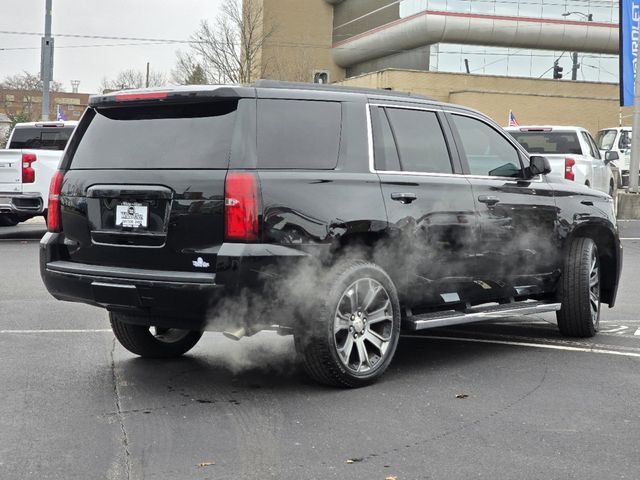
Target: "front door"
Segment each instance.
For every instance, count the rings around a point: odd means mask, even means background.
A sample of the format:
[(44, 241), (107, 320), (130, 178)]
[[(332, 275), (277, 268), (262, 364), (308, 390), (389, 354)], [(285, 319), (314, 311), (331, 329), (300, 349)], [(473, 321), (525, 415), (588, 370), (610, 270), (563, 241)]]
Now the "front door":
[(552, 289), (559, 272), (560, 259), (556, 254), (559, 250), (557, 244), (558, 213), (552, 189), (543, 175), (526, 181), (525, 156), (500, 128), (479, 117), (453, 113), (448, 116), (463, 164), (463, 168), (472, 186), (480, 233), (475, 275), (483, 284), (488, 298), (515, 298), (532, 295)]
[(378, 254), (380, 263), (385, 264), (393, 273), (401, 294), (410, 306), (427, 302), (431, 305), (449, 305), (465, 303), (462, 285), (472, 281), (469, 261), (474, 255), (474, 239), (477, 233), (477, 223), (474, 213), (474, 202), (470, 184), (463, 175), (455, 147), (448, 141), (445, 132), (448, 127), (444, 115), (436, 110), (390, 106), (371, 107), (374, 136), (375, 168), (381, 180), (381, 187), (390, 226), (390, 246)]

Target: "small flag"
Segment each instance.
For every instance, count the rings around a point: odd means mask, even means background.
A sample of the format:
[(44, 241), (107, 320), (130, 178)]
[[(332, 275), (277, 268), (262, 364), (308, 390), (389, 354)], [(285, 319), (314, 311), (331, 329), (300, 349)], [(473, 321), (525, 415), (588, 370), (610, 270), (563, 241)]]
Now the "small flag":
[(510, 109), (508, 117), (508, 126), (511, 127), (517, 127), (520, 125), (519, 124), (514, 115), (512, 111)]
[(67, 120), (59, 104), (57, 106), (57, 121), (65, 121)]

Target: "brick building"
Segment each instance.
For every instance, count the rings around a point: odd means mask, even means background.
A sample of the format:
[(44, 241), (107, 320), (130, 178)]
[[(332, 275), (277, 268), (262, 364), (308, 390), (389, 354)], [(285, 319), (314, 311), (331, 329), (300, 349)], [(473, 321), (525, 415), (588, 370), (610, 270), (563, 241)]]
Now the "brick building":
[[(42, 91), (31, 91), (8, 89), (0, 89), (0, 114), (13, 115), (24, 113), (28, 115), (32, 121), (40, 120), (42, 107)], [(67, 120), (78, 120), (88, 104), (90, 94), (59, 92), (50, 92), (50, 100), (49, 119), (54, 121), (57, 117), (57, 109), (58, 105)]]
[[(595, 133), (599, 129), (629, 122), (631, 112), (618, 106), (618, 2), (613, 0), (548, 2), (540, 0), (478, 0), (257, 0), (262, 9), (265, 28), (274, 32), (261, 49), (264, 77), (284, 80), (332, 82), (421, 93), (437, 99), (466, 105), (490, 115), (499, 123), (504, 124), (510, 109), (521, 124), (571, 124), (585, 127)], [(564, 68), (563, 80), (552, 80), (554, 62)]]

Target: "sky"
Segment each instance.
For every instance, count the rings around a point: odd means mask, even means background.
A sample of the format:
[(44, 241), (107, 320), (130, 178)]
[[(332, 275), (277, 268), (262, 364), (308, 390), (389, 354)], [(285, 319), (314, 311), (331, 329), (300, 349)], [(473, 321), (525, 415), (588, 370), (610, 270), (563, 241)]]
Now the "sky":
[[(122, 70), (129, 69), (145, 70), (147, 61), (151, 63), (151, 68), (169, 74), (174, 65), (177, 49), (187, 49), (186, 45), (172, 44), (152, 45), (123, 40), (57, 37), (56, 34), (180, 40), (188, 40), (203, 19), (214, 20), (223, 0), (53, 0), (52, 34), (55, 39), (54, 80), (61, 82), (66, 91), (71, 91), (71, 80), (80, 80), (79, 92), (84, 93), (98, 93), (100, 82), (104, 77), (113, 78)], [(0, 0), (0, 79), (26, 71), (39, 74), (41, 34), (44, 30), (45, 0)], [(20, 35), (1, 33), (8, 31), (31, 32), (40, 35)], [(106, 46), (133, 43), (137, 45)], [(81, 48), (67, 48), (72, 46), (84, 46)]]

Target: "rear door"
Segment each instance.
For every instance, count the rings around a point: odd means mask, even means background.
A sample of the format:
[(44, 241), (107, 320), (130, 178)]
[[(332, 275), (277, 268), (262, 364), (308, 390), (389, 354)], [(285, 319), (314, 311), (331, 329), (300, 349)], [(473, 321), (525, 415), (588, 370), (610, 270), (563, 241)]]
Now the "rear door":
[(420, 107), (390, 106), (371, 106), (374, 137), (375, 168), (380, 178), (382, 191), (392, 235), (395, 268), (402, 272), (400, 287), (410, 304), (428, 303), (432, 305), (464, 302), (464, 287), (470, 285), (477, 227), (474, 214), (474, 203), (470, 183), (461, 173), (457, 154), (445, 135), (446, 121), (439, 110)]
[(62, 193), (62, 224), (69, 248), (70, 260), (82, 263), (161, 270), (194, 271), (213, 271), (218, 250), (223, 241), (224, 229), (224, 186), (239, 110), (252, 104), (235, 99), (194, 104), (151, 104), (89, 109), (68, 151), (69, 160), (62, 161), (69, 169), (65, 174)]
[(609, 193), (609, 178), (608, 171), (609, 167), (605, 163), (595, 142), (589, 133), (585, 131), (580, 131), (584, 145), (584, 149), (585, 155), (592, 163), (594, 181), (592, 187), (605, 193)]

